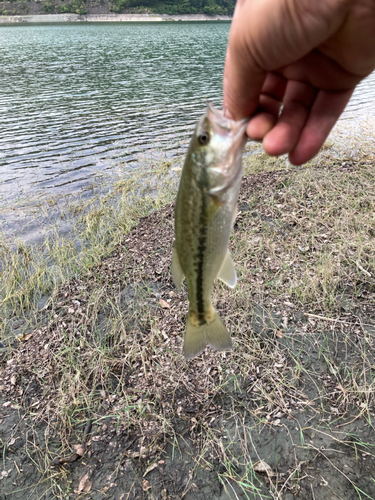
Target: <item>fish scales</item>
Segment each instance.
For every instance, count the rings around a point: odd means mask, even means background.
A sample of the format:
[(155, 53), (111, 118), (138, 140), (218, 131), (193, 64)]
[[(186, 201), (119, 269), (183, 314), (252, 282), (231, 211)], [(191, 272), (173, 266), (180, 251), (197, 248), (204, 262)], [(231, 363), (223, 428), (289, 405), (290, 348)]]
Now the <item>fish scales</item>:
[(226, 328), (212, 306), (211, 296), (214, 281), (217, 277), (232, 287), (236, 284), (236, 275), (228, 249), (229, 236), (235, 216), (237, 199), (242, 175), (242, 149), (245, 142), (245, 131), (247, 120), (236, 122), (226, 119), (220, 111), (210, 106), (198, 124), (191, 141), (182, 173), (175, 209), (175, 241), (172, 266), (173, 277), (177, 287), (181, 288), (182, 280), (186, 277), (189, 299), (189, 310), (185, 335), (184, 355), (189, 359), (202, 351), (207, 343), (217, 350), (231, 349), (231, 340)]

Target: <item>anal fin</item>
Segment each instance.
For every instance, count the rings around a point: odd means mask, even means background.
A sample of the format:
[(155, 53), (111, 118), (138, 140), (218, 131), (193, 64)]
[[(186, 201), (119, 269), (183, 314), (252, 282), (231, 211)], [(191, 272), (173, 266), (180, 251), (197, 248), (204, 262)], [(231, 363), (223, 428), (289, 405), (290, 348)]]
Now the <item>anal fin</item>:
[(217, 277), (219, 279), (225, 283), (231, 288), (235, 287), (237, 282), (237, 278), (236, 271), (229, 251), (228, 249)]

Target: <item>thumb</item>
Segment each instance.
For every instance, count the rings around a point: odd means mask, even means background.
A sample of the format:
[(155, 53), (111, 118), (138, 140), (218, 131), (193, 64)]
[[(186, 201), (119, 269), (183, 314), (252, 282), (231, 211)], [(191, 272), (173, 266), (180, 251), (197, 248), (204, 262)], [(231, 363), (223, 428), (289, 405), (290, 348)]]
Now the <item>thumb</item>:
[(250, 27), (248, 21), (246, 0), (237, 0), (230, 31), (225, 63), (223, 85), (223, 108), (230, 117), (237, 120), (250, 116), (254, 113), (258, 106), (261, 91), (266, 75), (266, 71), (261, 68), (253, 58), (249, 49), (248, 36)]
[(260, 93), (266, 76), (266, 72), (257, 66), (248, 54), (243, 56), (246, 47), (238, 46), (238, 43), (231, 43), (230, 39), (226, 55), (223, 84), (223, 108), (228, 116), (236, 120), (251, 116), (258, 107)]

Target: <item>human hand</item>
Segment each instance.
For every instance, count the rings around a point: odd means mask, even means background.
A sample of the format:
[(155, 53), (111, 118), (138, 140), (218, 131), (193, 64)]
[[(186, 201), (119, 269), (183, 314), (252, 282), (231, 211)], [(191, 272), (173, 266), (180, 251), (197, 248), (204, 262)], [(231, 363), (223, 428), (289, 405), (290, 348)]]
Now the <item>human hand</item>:
[(306, 162), (318, 153), (330, 131), (343, 111), (357, 84), (375, 69), (375, 0), (238, 0), (230, 32), (224, 75), (224, 108), (229, 115), (236, 119), (252, 116), (247, 128), (247, 135), (256, 140), (263, 140), (264, 150), (271, 155), (289, 154), (289, 160), (296, 165)]

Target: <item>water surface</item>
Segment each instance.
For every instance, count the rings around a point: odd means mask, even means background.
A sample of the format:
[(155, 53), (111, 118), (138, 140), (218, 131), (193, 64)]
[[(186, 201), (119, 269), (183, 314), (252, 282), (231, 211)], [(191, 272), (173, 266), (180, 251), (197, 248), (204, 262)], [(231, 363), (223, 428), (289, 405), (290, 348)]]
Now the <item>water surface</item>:
[(139, 153), (150, 149), (163, 148), (172, 152), (178, 150), (180, 140), (186, 138), (193, 124), (208, 100), (219, 104), (221, 99), (221, 81), (229, 23), (140, 23), (116, 24), (13, 26), (0, 28), (0, 45), (2, 49), (0, 87), (0, 113), (1, 119), (0, 152), (0, 182), (2, 199), (11, 200), (27, 192), (46, 191), (51, 195), (75, 191), (90, 182), (94, 172), (116, 168), (135, 161)]

